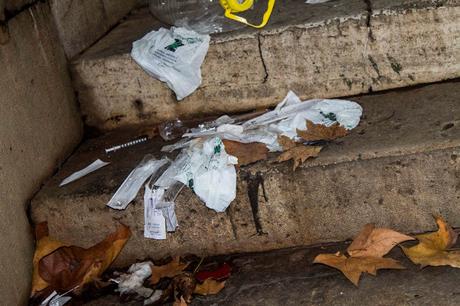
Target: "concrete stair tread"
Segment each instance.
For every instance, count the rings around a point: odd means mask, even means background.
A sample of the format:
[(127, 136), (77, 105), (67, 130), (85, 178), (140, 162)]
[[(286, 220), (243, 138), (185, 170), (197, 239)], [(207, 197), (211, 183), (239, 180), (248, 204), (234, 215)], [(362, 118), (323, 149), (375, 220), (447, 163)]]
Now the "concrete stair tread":
[[(401, 262), (408, 269), (404, 270), (379, 270), (376, 277), (363, 273), (358, 289), (338, 271), (332, 268), (312, 263), (315, 256), (321, 253), (333, 253), (337, 251), (347, 249), (345, 244), (339, 245), (329, 245), (312, 248), (297, 248), (264, 253), (250, 254), (240, 254), (232, 256), (226, 256), (218, 259), (231, 263), (233, 270), (232, 276), (227, 280), (225, 288), (218, 295), (210, 296), (194, 296), (191, 305), (293, 305), (334, 305), (338, 306), (369, 305), (458, 305), (460, 301), (459, 291), (456, 285), (460, 280), (460, 270), (449, 267), (429, 267), (422, 270), (407, 259), (397, 247), (388, 256)], [(141, 305), (142, 302), (121, 303), (117, 295), (103, 296), (84, 305), (90, 306)]]
[[(84, 246), (90, 246), (113, 229), (115, 219), (130, 226), (135, 233), (118, 260), (118, 264), (125, 264), (144, 257), (162, 257), (169, 254), (186, 253), (218, 254), (243, 251), (257, 251), (329, 241), (338, 241), (349, 238), (365, 223), (374, 221), (382, 225), (394, 226), (407, 232), (427, 230), (433, 227), (431, 213), (443, 213), (455, 223), (460, 215), (454, 202), (460, 197), (458, 184), (460, 155), (460, 111), (458, 101), (460, 90), (457, 81), (416, 88), (352, 98), (364, 107), (364, 117), (360, 125), (348, 136), (327, 146), (318, 158), (307, 162), (294, 173), (291, 162), (276, 164), (264, 161), (242, 168), (238, 180), (237, 197), (226, 213), (216, 213), (206, 208), (190, 190), (185, 188), (175, 203), (180, 226), (177, 232), (169, 235), (167, 241), (156, 241), (143, 238), (143, 215), (142, 192), (125, 211), (115, 211), (104, 206), (120, 184), (145, 154), (150, 153), (160, 157), (159, 150), (164, 143), (157, 139), (115, 153), (109, 159), (104, 156), (103, 149), (132, 139), (134, 131), (114, 132), (86, 141), (55, 176), (48, 181), (32, 202), (31, 212), (34, 222), (48, 221), (52, 235), (59, 239)], [(254, 218), (254, 209), (248, 199), (247, 182), (244, 174), (260, 172), (264, 178), (268, 202), (259, 196), (258, 212)], [(63, 188), (58, 187), (59, 181), (97, 159), (109, 160), (112, 164)], [(263, 235), (257, 235), (255, 217), (262, 226)]]
[(460, 29), (457, 21), (460, 15), (460, 0), (415, 1), (377, 0), (336, 0), (316, 5), (307, 5), (301, 0), (279, 1), (269, 25), (261, 30), (246, 28), (237, 31), (213, 35), (209, 51), (202, 67), (202, 84), (196, 92), (179, 103), (166, 85), (146, 74), (129, 56), (132, 42), (161, 25), (144, 9), (133, 14), (110, 33), (73, 62), (72, 71), (82, 110), (88, 125), (101, 130), (107, 130), (134, 125), (150, 124), (179, 117), (184, 118), (243, 111), (275, 105), (290, 88), (303, 98), (347, 96), (444, 80), (459, 77)]

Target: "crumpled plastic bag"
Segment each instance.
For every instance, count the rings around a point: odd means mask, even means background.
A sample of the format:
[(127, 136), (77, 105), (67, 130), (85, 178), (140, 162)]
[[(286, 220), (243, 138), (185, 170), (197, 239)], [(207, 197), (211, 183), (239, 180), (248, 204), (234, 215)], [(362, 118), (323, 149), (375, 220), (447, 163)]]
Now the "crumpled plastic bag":
[(181, 100), (195, 91), (201, 85), (201, 66), (209, 48), (210, 36), (199, 34), (191, 30), (183, 28), (171, 27), (171, 29), (160, 28), (158, 31), (152, 31), (139, 40), (134, 42), (131, 54), (132, 58), (148, 73), (152, 76), (166, 83), (176, 94), (177, 100)]
[(163, 185), (168, 185), (170, 179), (181, 182), (191, 188), (206, 205), (207, 207), (219, 212), (224, 212), (236, 196), (236, 173), (235, 166), (238, 162), (237, 158), (226, 153), (224, 145), (219, 137), (213, 137), (200, 141), (196, 141), (192, 143), (188, 149), (183, 151), (176, 159), (156, 184)]

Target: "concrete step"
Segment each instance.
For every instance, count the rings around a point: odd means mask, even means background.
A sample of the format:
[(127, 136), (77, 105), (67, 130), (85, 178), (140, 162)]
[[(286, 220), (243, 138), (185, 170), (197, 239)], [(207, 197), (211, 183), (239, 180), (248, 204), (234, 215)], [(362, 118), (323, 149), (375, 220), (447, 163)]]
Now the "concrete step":
[[(116, 219), (131, 227), (133, 235), (117, 260), (116, 265), (126, 265), (144, 257), (162, 258), (169, 255), (190, 253), (208, 255), (258, 251), (335, 241), (342, 241), (354, 236), (365, 223), (372, 222), (408, 233), (435, 229), (432, 214), (442, 214), (454, 226), (460, 225), (460, 126), (460, 87), (458, 81), (353, 98), (364, 107), (364, 119), (350, 135), (325, 147), (318, 158), (309, 161), (293, 172), (291, 163), (272, 163), (273, 159), (241, 168), (238, 176), (237, 197), (225, 213), (217, 213), (207, 208), (187, 187), (176, 200), (176, 212), (181, 226), (164, 241), (145, 239), (143, 235), (143, 191), (125, 211), (116, 211), (108, 208), (106, 204), (127, 175), (148, 152), (160, 157), (159, 149), (163, 143), (158, 139), (117, 152), (110, 158), (105, 157), (103, 149), (134, 137), (131, 133), (114, 132), (86, 141), (55, 176), (48, 181), (32, 201), (31, 215), (34, 222), (48, 221), (51, 235), (64, 241), (86, 247), (94, 244), (114, 229)], [(60, 189), (59, 182), (72, 173), (86, 166), (98, 158), (111, 161), (111, 165)], [(263, 197), (262, 187), (248, 189), (248, 184), (258, 172), (263, 179), (267, 199)], [(249, 196), (258, 199), (258, 203), (250, 203)]]
[[(430, 267), (422, 270), (407, 259), (397, 247), (388, 256), (400, 261), (407, 269), (403, 270), (380, 270), (376, 277), (364, 273), (358, 289), (337, 270), (321, 265), (312, 265), (313, 259), (320, 253), (333, 253), (337, 251), (346, 249), (346, 244), (341, 244), (309, 248), (297, 248), (257, 254), (241, 254), (219, 258), (219, 260), (231, 263), (233, 270), (233, 274), (226, 282), (225, 288), (217, 295), (205, 297), (195, 296), (191, 304), (192, 306), (203, 305), (263, 305), (272, 306), (285, 305), (289, 306), (306, 305), (348, 306), (360, 305), (364, 306), (411, 305), (436, 305), (454, 306), (460, 304), (460, 291), (457, 285), (460, 280), (460, 270), (449, 267)], [(117, 295), (106, 295), (84, 305), (91, 306), (139, 306), (142, 302), (121, 303)]]
[(129, 56), (132, 42), (152, 30), (160, 26), (146, 10), (134, 14), (75, 61), (72, 66), (73, 74), (83, 113), (87, 124), (101, 130), (107, 130), (129, 125), (153, 123), (178, 117), (195, 118), (202, 115), (230, 113), (274, 105), (291, 89), (304, 98), (347, 96), (460, 77), (460, 0), (335, 0), (322, 4), (308, 5), (302, 0), (279, 0), (269, 26), (261, 30), (246, 29), (239, 31), (213, 35), (210, 49), (202, 68), (203, 81), (201, 87), (192, 95), (178, 104), (170, 90), (162, 83), (148, 76)]

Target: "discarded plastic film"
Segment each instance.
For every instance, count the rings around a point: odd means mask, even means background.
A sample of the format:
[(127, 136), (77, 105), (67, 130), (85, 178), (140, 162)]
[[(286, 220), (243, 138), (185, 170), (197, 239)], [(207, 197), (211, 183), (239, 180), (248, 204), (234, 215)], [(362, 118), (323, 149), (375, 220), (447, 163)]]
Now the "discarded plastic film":
[(147, 278), (151, 276), (152, 272), (151, 267), (153, 263), (148, 261), (134, 264), (130, 266), (129, 270), (125, 273), (121, 274), (114, 282), (118, 283), (118, 288), (116, 291), (120, 293), (120, 295), (127, 294), (135, 293), (145, 298), (150, 297), (154, 290), (150, 288), (144, 287), (144, 282)]
[(69, 293), (74, 290), (70, 290), (70, 291), (60, 295), (55, 291), (52, 292), (45, 300), (41, 302), (40, 306), (62, 306), (64, 305), (71, 300), (71, 296), (67, 296), (65, 295)]
[(107, 205), (112, 208), (121, 210), (125, 209), (128, 205), (136, 196), (139, 190), (146, 180), (156, 172), (164, 165), (169, 161), (166, 159), (158, 160), (148, 154), (142, 161), (128, 176), (110, 200)]
[[(302, 102), (291, 90), (282, 102), (278, 104), (274, 110), (247, 121), (241, 124), (226, 124), (213, 129), (188, 133), (183, 136), (194, 138), (197, 137), (208, 137), (217, 136), (224, 139), (245, 143), (259, 142), (265, 144), (271, 152), (279, 152), (283, 150), (277, 141), (279, 134), (297, 140), (297, 130), (306, 130), (306, 120), (311, 121), (316, 124), (320, 124), (328, 126), (338, 123), (346, 129), (350, 130), (356, 127), (359, 123), (362, 112), (362, 108), (358, 103), (350, 101), (344, 100), (315, 99)], [(171, 146), (167, 149), (174, 149)]]
[(133, 43), (133, 48), (131, 54), (132, 58), (148, 73), (159, 80), (167, 83), (168, 87), (172, 89), (176, 94), (178, 100), (181, 100), (195, 91), (201, 85), (201, 66), (208, 51), (210, 39), (210, 35), (202, 35), (188, 29), (172, 27), (169, 29), (161, 28), (157, 31), (152, 31), (139, 40)]
[(105, 162), (99, 159), (98, 159), (85, 168), (81, 170), (74, 173), (62, 181), (59, 186), (61, 187), (79, 179), (103, 167), (111, 163)]
[[(175, 179), (183, 183), (188, 186), (205, 202), (206, 206), (218, 212), (224, 212), (236, 196), (236, 171), (234, 165), (238, 163), (237, 158), (229, 155), (225, 152), (225, 148), (220, 137), (214, 137), (193, 144), (186, 152), (186, 156), (180, 159), (182, 167)], [(176, 165), (175, 161), (172, 166)]]

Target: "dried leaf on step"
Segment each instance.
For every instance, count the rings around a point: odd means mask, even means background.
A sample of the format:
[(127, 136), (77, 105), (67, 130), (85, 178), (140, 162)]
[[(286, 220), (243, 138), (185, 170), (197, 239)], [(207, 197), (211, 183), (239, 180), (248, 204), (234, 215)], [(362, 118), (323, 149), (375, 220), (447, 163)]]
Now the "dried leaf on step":
[(61, 247), (65, 246), (65, 244), (59, 241), (53, 239), (49, 237), (48, 227), (47, 222), (42, 222), (36, 226), (35, 231), (36, 241), (36, 248), (33, 259), (33, 272), (32, 287), (31, 296), (35, 296), (39, 292), (47, 288), (50, 285), (40, 276), (38, 266), (39, 268), (39, 261), (44, 257), (50, 254)]
[(360, 233), (353, 241), (347, 250), (348, 254), (353, 257), (382, 257), (388, 253), (393, 247), (402, 242), (415, 239), (411, 237), (386, 228), (375, 228), (374, 224), (367, 224)]
[(253, 143), (242, 143), (234, 141), (228, 140), (223, 140), (223, 141), (227, 154), (234, 156), (238, 158), (238, 165), (242, 166), (250, 164), (258, 161), (267, 159), (268, 155), (268, 150), (265, 144), (255, 142)]
[(188, 305), (184, 299), (183, 297), (179, 297), (181, 298), (176, 300), (175, 301), (173, 304), (173, 306), (186, 306)]
[(416, 264), (419, 264), (423, 267), (428, 266), (451, 266), (456, 268), (460, 268), (460, 251), (449, 251), (448, 249), (454, 245), (457, 239), (458, 234), (454, 232), (452, 228), (440, 217), (436, 217), (436, 221), (438, 225), (438, 231), (431, 233), (416, 236), (420, 243), (410, 248), (401, 247), (410, 260)]
[(159, 266), (154, 266), (154, 265), (151, 267), (152, 271), (152, 275), (150, 279), (151, 284), (153, 285), (157, 284), (160, 280), (162, 278), (167, 277), (171, 278), (176, 276), (182, 273), (182, 272), (188, 265), (188, 263), (181, 263), (180, 261), (180, 257), (176, 255), (171, 262), (165, 265)]
[(195, 290), (196, 286), (196, 281), (194, 277), (191, 273), (185, 272), (181, 274), (174, 277), (170, 285), (173, 289), (174, 294), (176, 294), (175, 299), (176, 300), (177, 300), (179, 296), (184, 299), (185, 303), (191, 303), (192, 299), (192, 296)]
[(225, 280), (224, 282), (220, 282), (210, 278), (205, 280), (202, 284), (197, 284), (194, 292), (195, 294), (204, 295), (214, 295), (219, 293), (225, 286)]
[(115, 232), (106, 237), (104, 240), (90, 248), (86, 249), (75, 246), (64, 246), (59, 248), (39, 261), (38, 268), (40, 276), (55, 290), (60, 291), (66, 291), (74, 288), (77, 286), (81, 289), (86, 284), (101, 276), (104, 271), (108, 268), (118, 255), (131, 235), (130, 228), (124, 225), (120, 225)]
[(358, 286), (361, 275), (364, 272), (375, 276), (377, 274), (377, 270), (382, 269), (406, 269), (397, 261), (390, 258), (368, 257), (361, 257), (357, 258), (353, 257), (347, 257), (344, 255), (339, 253), (337, 254), (320, 254), (315, 258), (314, 263), (321, 263), (338, 269), (356, 286)]
[(345, 128), (336, 123), (330, 126), (326, 126), (321, 124), (314, 124), (312, 121), (306, 120), (307, 130), (303, 131), (298, 129), (296, 134), (306, 141), (317, 141), (324, 140), (328, 141), (336, 139), (342, 137), (347, 136), (348, 132)]
[(446, 250), (452, 247), (457, 241), (458, 235), (447, 223), (442, 217), (435, 217), (436, 222), (438, 226), (438, 231), (431, 233), (423, 234), (415, 236), (419, 241), (423, 243), (429, 247), (435, 249)]
[(290, 150), (291, 149), (297, 146), (298, 144), (294, 141), (288, 137), (283, 135), (279, 135), (277, 140), (279, 144), (280, 144), (284, 151)]
[(295, 171), (297, 167), (308, 159), (310, 158), (317, 157), (322, 148), (323, 147), (315, 146), (298, 146), (296, 147), (291, 149), (287, 151), (282, 153), (278, 158), (277, 161), (280, 162), (286, 161), (292, 159), (294, 160), (294, 164), (293, 169)]

